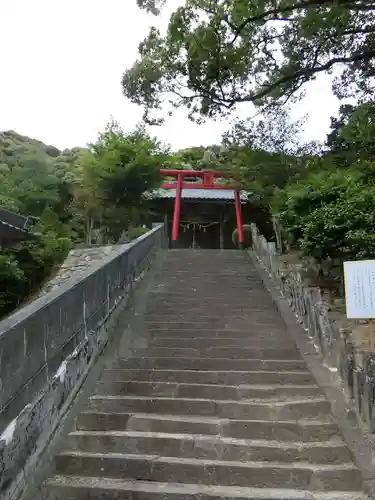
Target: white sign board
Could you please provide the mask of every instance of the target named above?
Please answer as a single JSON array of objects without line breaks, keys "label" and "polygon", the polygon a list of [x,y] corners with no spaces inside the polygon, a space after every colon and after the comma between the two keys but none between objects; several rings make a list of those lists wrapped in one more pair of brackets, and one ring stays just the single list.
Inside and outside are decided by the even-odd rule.
[{"label": "white sign board", "polygon": [[362,261],[352,261],[344,262],[345,295],[346,297],[346,312],[347,318],[356,319],[368,319],[375,318],[375,260],[364,260]]}]

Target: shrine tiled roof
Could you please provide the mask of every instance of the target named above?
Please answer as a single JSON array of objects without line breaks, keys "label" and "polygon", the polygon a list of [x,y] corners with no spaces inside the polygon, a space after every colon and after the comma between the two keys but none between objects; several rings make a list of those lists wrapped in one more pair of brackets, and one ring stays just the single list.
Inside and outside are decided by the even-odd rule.
[{"label": "shrine tiled roof", "polygon": [[[187,200],[225,201],[234,201],[234,191],[230,189],[213,190],[211,189],[198,189],[191,188],[182,190],[182,199]],[[150,199],[174,199],[176,196],[176,189],[170,189],[158,188],[160,189],[155,189],[145,194],[145,198]],[[253,197],[253,193],[242,191],[241,194],[241,201],[245,203],[249,201]]]},{"label": "shrine tiled roof", "polygon": [[9,243],[14,243],[22,241],[29,240],[37,239],[38,235],[31,232],[28,227],[29,218],[14,213],[0,207],[0,243],[6,244]]}]

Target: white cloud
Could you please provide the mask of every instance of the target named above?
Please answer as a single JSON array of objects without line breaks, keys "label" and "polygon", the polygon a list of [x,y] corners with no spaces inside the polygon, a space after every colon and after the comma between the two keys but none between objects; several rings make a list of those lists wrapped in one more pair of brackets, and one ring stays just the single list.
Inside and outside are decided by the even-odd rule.
[{"label": "white cloud", "polygon": [[[0,130],[14,129],[18,132],[62,148],[83,145],[93,140],[113,115],[127,129],[132,129],[141,117],[141,110],[127,101],[122,95],[120,82],[124,69],[131,64],[136,56],[138,43],[147,34],[149,26],[157,20],[139,10],[133,0],[0,0],[0,44],[1,48],[0,103]],[[317,81],[309,85],[308,97],[296,107],[295,114],[301,115],[308,111],[310,118],[305,134],[307,139],[324,139],[328,129],[330,116],[336,114],[339,104],[331,95],[330,77],[321,75]],[[176,148],[205,144],[211,144],[220,140],[221,133],[228,127],[228,122],[212,122],[199,126],[188,121],[184,112],[179,112],[162,127],[155,130],[160,139]],[[156,22],[166,24],[168,12]],[[238,112],[242,117],[248,108],[244,108]],[[181,2],[177,0],[170,4],[172,8]]]}]

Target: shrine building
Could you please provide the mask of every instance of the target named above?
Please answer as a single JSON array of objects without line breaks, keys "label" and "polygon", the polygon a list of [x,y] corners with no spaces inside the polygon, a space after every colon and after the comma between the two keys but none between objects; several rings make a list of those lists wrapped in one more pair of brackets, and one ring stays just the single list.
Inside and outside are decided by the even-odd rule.
[{"label": "shrine building", "polygon": [[240,191],[239,187],[228,184],[225,179],[225,174],[220,172],[204,170],[200,171],[182,170],[161,170],[161,175],[167,178],[162,187],[148,192],[146,197],[148,201],[152,215],[153,222],[159,222],[162,218],[168,226],[171,248],[228,249],[235,248],[232,237],[233,231],[238,228],[238,239],[241,245],[244,240],[243,224],[248,222],[247,212],[246,208],[251,200],[251,193]]}]

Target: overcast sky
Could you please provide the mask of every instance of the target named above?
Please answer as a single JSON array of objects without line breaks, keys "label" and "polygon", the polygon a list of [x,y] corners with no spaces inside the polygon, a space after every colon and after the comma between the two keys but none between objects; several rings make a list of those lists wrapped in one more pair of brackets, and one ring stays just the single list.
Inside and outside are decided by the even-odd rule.
[{"label": "overcast sky", "polygon": [[[135,60],[138,44],[146,35],[151,24],[167,22],[168,12],[159,20],[136,8],[136,0],[0,0],[0,45],[1,49],[0,76],[0,130],[13,130],[61,148],[77,146],[83,146],[95,138],[112,116],[120,122],[125,130],[131,130],[140,119],[142,112],[123,97],[120,83],[123,72]],[[330,122],[329,117],[337,114],[339,103],[331,94],[330,77],[323,76],[309,86],[307,98],[293,110],[296,117],[308,113],[310,117],[305,134],[306,139],[324,140]],[[207,145],[219,142],[222,132],[228,128],[228,122],[211,122],[204,125],[196,125],[187,120],[183,111],[153,131],[163,142],[171,144],[174,149],[198,145]],[[180,4],[179,0],[170,0],[170,7]],[[252,113],[250,109],[241,109],[240,114]]]}]

